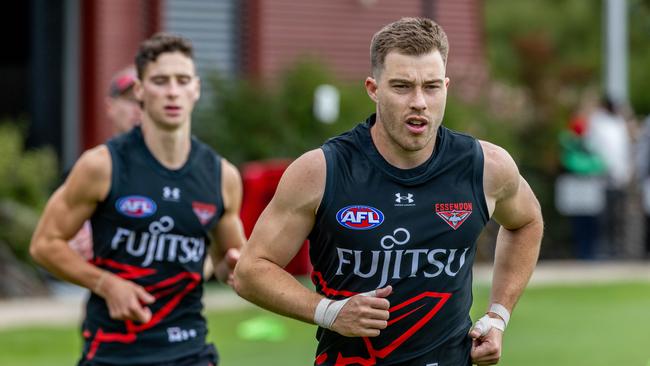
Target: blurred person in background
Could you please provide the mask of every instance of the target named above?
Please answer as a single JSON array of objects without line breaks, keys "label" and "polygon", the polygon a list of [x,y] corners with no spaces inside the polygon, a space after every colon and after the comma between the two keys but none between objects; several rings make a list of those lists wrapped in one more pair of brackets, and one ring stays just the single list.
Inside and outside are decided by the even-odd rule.
[{"label": "blurred person in background", "polygon": [[637,142],[636,149],[636,154],[635,165],[638,181],[641,188],[643,209],[645,220],[645,230],[643,250],[645,259],[650,259],[650,114],[643,121]]},{"label": "blurred person in background", "polygon": [[633,175],[633,167],[631,138],[627,123],[616,104],[611,97],[604,95],[601,100],[599,106],[588,116],[588,126],[584,138],[588,149],[598,155],[605,165],[605,173],[607,177],[606,206],[601,219],[601,225],[604,229],[603,255],[607,257],[616,257],[621,255],[626,237],[625,222],[627,218],[626,211],[627,191]]},{"label": "blurred person in background", "polygon": [[105,100],[106,113],[114,129],[114,134],[117,135],[128,131],[140,124],[142,118],[140,104],[135,95],[133,88],[136,82],[137,78],[135,67],[129,66],[115,74],[111,80],[109,89],[109,93]]},{"label": "blurred person in background", "polygon": [[[32,238],[30,253],[36,261],[58,277],[89,289],[92,293],[87,302],[83,328],[84,346],[79,365],[215,365],[219,359],[214,345],[206,344],[207,320],[201,315],[203,286],[202,268],[207,254],[212,256],[217,279],[232,284],[232,272],[245,239],[239,215],[242,192],[241,180],[235,167],[191,135],[191,112],[200,95],[200,84],[193,59],[193,48],[188,40],[172,35],[158,34],[142,43],[136,56],[137,78],[132,90],[143,109],[141,125],[83,154],[64,183],[50,198]],[[66,243],[80,228],[86,219],[91,221],[95,256],[87,262]]]},{"label": "blurred person in background", "polygon": [[[274,312],[319,325],[315,365],[445,365],[496,364],[500,359],[504,328],[537,263],[543,228],[540,205],[509,154],[498,146],[441,127],[449,83],[446,73],[448,46],[446,34],[438,24],[425,18],[404,18],[382,28],[371,41],[372,76],[365,79],[366,92],[376,104],[375,113],[352,130],[299,157],[285,172],[273,198],[259,219],[235,269],[235,289],[243,297]],[[476,240],[491,216],[502,225],[498,236],[490,303],[485,315],[472,326],[469,313],[472,302],[472,271],[476,250]],[[283,269],[308,237],[316,292],[308,289]]]},{"label": "blurred person in background", "polygon": [[[556,204],[563,205],[557,208],[562,214],[568,216],[571,222],[573,238],[575,245],[573,254],[579,259],[595,259],[599,240],[600,230],[599,218],[602,214],[604,198],[602,179],[606,169],[603,161],[599,155],[590,150],[585,141],[586,132],[588,128],[589,116],[597,103],[597,98],[592,98],[590,94],[585,94],[579,106],[570,118],[567,128],[559,133],[559,142],[561,150],[561,162],[563,173],[556,182]],[[579,196],[575,196],[576,191],[582,192]],[[566,195],[573,195],[568,201]],[[573,202],[567,206],[567,201]],[[581,199],[577,203],[575,199]]]},{"label": "blurred person in background", "polygon": [[[115,135],[119,135],[128,131],[140,124],[141,118],[141,110],[139,102],[136,98],[134,93],[133,88],[137,79],[136,71],[134,66],[128,66],[115,74],[111,79],[107,97],[105,99],[106,114],[111,123]],[[91,225],[90,221],[86,221],[79,232],[69,241],[69,245],[83,257],[88,260],[92,258],[93,254]],[[65,176],[70,173],[66,172]]]}]

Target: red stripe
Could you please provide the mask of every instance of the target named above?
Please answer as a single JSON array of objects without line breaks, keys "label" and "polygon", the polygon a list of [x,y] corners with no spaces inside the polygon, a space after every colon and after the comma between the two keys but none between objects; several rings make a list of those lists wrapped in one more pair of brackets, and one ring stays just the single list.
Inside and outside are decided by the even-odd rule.
[{"label": "red stripe", "polygon": [[327,287],[327,283],[324,279],[321,273],[317,271],[312,271],[312,281],[317,282],[314,281],[315,277],[318,281],[318,283],[321,287],[321,291],[327,296],[341,296],[350,297],[359,294],[358,292],[353,292],[345,290],[338,290]]},{"label": "red stripe", "polygon": [[[167,278],[155,284],[146,287],[145,289],[158,299],[168,296],[178,289],[182,280],[188,279],[189,283],[180,292],[176,294],[156,312],[152,316],[149,322],[139,325],[130,320],[124,321],[128,333],[104,333],[100,327],[91,342],[86,359],[91,360],[95,355],[101,343],[109,342],[132,343],[136,341],[138,333],[151,328],[159,323],[173,311],[187,294],[197,287],[201,280],[201,276],[199,273],[187,272],[182,272],[172,277]],[[97,257],[91,261],[95,265],[118,270],[115,274],[124,279],[134,279],[148,276],[158,272],[152,268],[144,268],[117,262],[113,260],[104,258]],[[82,335],[88,339],[92,336],[91,331],[85,330]]]}]

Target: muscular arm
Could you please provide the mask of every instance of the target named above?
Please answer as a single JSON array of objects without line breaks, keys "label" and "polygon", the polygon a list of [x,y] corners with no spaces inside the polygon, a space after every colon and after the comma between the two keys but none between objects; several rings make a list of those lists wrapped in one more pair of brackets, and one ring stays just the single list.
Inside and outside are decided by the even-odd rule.
[{"label": "muscular arm", "polygon": [[[294,277],[283,269],[299,250],[314,225],[316,212],[321,201],[325,187],[326,173],[326,164],[322,150],[312,150],[299,158],[285,171],[273,198],[260,217],[235,269],[235,288],[240,295],[252,302],[277,313],[310,323],[314,323],[315,309],[323,297],[299,283]],[[389,302],[384,298],[392,291],[389,287],[377,290],[377,297],[356,295],[350,298],[341,309],[331,326],[332,330],[347,336],[377,336],[387,325]]]},{"label": "muscular arm", "polygon": [[232,285],[233,279],[233,271],[239,257],[239,251],[243,246],[245,242],[245,237],[242,224],[240,217],[240,211],[242,199],[242,184],[240,176],[236,168],[224,159],[222,162],[222,194],[224,202],[224,213],[213,230],[213,241],[210,252],[211,258],[213,264],[216,277],[221,281]]},{"label": "muscular arm", "polygon": [[46,206],[32,238],[30,246],[30,253],[35,261],[59,278],[87,288],[93,290],[96,286],[103,271],[86,261],[69,247],[67,243],[81,228],[85,220],[89,219],[96,207],[97,203],[105,197],[110,187],[111,165],[110,156],[108,150],[104,145],[84,153],[76,164],[65,182],[51,197]]},{"label": "muscular arm", "polygon": [[325,161],[322,151],[315,150],[305,154],[288,167],[281,180],[273,198],[258,220],[235,270],[235,281],[237,292],[248,300],[272,311],[307,322],[312,322],[315,308],[322,297],[302,285],[290,274],[283,269],[299,250],[314,224],[316,211],[322,196],[325,184]]},{"label": "muscular arm", "polygon": [[140,286],[103,270],[88,262],[68,246],[68,242],[79,230],[85,221],[91,217],[98,203],[106,197],[110,188],[111,172],[111,162],[109,150],[104,146],[99,146],[83,154],[64,183],[50,198],[32,237],[30,248],[30,253],[36,262],[61,279],[87,288],[106,300],[111,317],[115,319],[130,319],[146,322],[152,317],[149,309],[142,306],[141,303],[151,303],[155,299]]},{"label": "muscular arm", "polygon": [[539,253],[543,231],[543,222],[540,205],[530,187],[520,174],[514,162],[505,150],[488,143],[483,143],[485,158],[484,186],[488,203],[493,205],[493,217],[501,226],[497,238],[496,250],[490,303],[499,303],[512,311],[528,282],[535,267]]},{"label": "muscular arm", "polygon": [[[496,222],[501,225],[497,238],[496,251],[490,300],[490,304],[501,304],[511,313],[530,278],[535,267],[539,253],[543,231],[543,221],[540,206],[528,183],[520,175],[516,165],[507,152],[498,146],[485,142],[481,142],[484,153],[484,190],[489,210]],[[479,365],[490,365],[498,363],[501,356],[502,332],[492,328],[484,337],[476,330],[472,330],[470,334],[474,340],[471,353],[473,362]],[[489,312],[489,317],[499,317],[499,315]]]}]

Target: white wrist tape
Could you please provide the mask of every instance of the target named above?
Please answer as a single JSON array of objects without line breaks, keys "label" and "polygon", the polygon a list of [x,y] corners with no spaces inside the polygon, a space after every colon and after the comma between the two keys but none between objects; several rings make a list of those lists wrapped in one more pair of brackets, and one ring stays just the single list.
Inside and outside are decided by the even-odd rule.
[{"label": "white wrist tape", "polygon": [[480,332],[480,337],[484,336],[493,328],[499,329],[502,333],[505,329],[505,323],[502,319],[496,318],[491,318],[486,314],[478,320],[475,324],[473,328]]},{"label": "white wrist tape", "polygon": [[494,303],[490,305],[489,311],[498,315],[502,318],[505,324],[506,327],[508,323],[510,318],[510,314],[508,310],[502,305],[497,303]]},{"label": "white wrist tape", "polygon": [[[343,307],[351,298],[347,298],[342,300],[334,301],[323,297],[319,303],[316,308],[314,316],[314,322],[318,325],[322,327],[327,329],[331,329],[339,313]],[[359,294],[361,296],[376,296],[376,290],[371,291]]]}]

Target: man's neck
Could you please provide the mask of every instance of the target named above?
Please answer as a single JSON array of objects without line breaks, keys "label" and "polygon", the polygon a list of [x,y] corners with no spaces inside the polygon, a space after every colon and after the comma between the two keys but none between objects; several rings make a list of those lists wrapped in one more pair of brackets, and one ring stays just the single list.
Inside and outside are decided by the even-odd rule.
[{"label": "man's neck", "polygon": [[175,170],[180,169],[188,159],[191,147],[191,140],[189,123],[185,124],[177,129],[163,129],[157,126],[151,121],[143,121],[142,126],[142,130],[145,144],[149,150],[158,162],[168,169]]},{"label": "man's neck", "polygon": [[408,151],[402,148],[392,139],[381,125],[379,121],[375,121],[370,129],[370,133],[373,143],[380,154],[387,162],[397,168],[404,169],[411,169],[419,166],[426,162],[432,155],[436,141],[436,135],[434,135],[430,145],[421,150],[415,151]]}]

